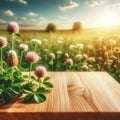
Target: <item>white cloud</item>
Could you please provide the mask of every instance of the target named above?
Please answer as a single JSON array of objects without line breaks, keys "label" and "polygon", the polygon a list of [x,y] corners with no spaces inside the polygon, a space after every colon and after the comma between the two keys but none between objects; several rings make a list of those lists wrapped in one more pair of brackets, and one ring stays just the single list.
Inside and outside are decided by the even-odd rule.
[{"label": "white cloud", "polygon": [[14,16],[14,12],[8,9],[9,10],[5,10],[3,13],[9,16]]},{"label": "white cloud", "polygon": [[76,7],[79,5],[78,3],[71,1],[68,3],[66,3],[62,5],[59,7],[61,11],[62,9],[63,11],[69,9]]},{"label": "white cloud", "polygon": [[87,2],[88,6],[92,7],[102,5],[104,4],[103,0],[92,0],[94,1]]},{"label": "white cloud", "polygon": [[30,12],[26,15],[34,17],[35,16],[39,16],[39,14],[38,13]]},{"label": "white cloud", "polygon": [[19,3],[26,5],[27,3],[27,1],[25,0],[18,0]]},{"label": "white cloud", "polygon": [[6,21],[2,19],[0,19],[0,24],[2,24],[6,23]]},{"label": "white cloud", "polygon": [[18,21],[26,21],[28,19],[25,17],[20,17],[22,18],[17,17],[13,18]]}]

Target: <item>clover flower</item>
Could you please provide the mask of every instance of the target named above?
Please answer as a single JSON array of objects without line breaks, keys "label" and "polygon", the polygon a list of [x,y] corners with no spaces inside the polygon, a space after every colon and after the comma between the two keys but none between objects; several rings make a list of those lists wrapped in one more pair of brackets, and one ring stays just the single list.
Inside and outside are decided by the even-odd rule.
[{"label": "clover flower", "polygon": [[45,67],[43,66],[40,66],[36,67],[36,68],[34,72],[35,75],[39,78],[44,77],[45,76],[47,72]]},{"label": "clover flower", "polygon": [[63,44],[63,41],[62,40],[58,40],[57,43],[59,44]]},{"label": "clover flower", "polygon": [[17,23],[15,22],[10,22],[7,27],[7,31],[10,33],[19,33],[19,27]]},{"label": "clover flower", "polygon": [[88,60],[88,62],[92,63],[95,62],[95,58],[91,57],[89,57]]},{"label": "clover flower", "polygon": [[65,58],[69,58],[69,54],[67,53],[65,53],[64,56]]},{"label": "clover flower", "polygon": [[115,45],[117,43],[116,40],[110,39],[109,42],[110,45]]},{"label": "clover flower", "polygon": [[90,68],[86,65],[83,65],[82,68],[83,71],[88,71],[89,69]]},{"label": "clover flower", "polygon": [[54,53],[50,53],[49,55],[50,59],[55,59],[55,54]]},{"label": "clover flower", "polygon": [[120,47],[115,47],[114,50],[115,53],[118,54],[120,53]]},{"label": "clover flower", "polygon": [[63,53],[62,51],[57,51],[58,56],[59,55]]},{"label": "clover flower", "polygon": [[75,45],[78,47],[76,48],[83,49],[84,45],[80,43],[79,43]]},{"label": "clover flower", "polygon": [[30,41],[32,44],[33,45],[41,45],[42,44],[41,40],[40,40],[33,38],[35,39],[33,39]]},{"label": "clover flower", "polygon": [[7,46],[7,42],[8,43],[5,37],[0,37],[0,48],[3,47]]},{"label": "clover flower", "polygon": [[87,54],[83,54],[82,57],[83,60],[89,59],[88,58]]},{"label": "clover flower", "polygon": [[27,51],[28,49],[28,45],[24,44],[20,44],[19,47],[22,51]]},{"label": "clover flower", "polygon": [[77,46],[75,45],[70,45],[69,48],[71,50],[73,50],[77,48]]},{"label": "clover flower", "polygon": [[67,65],[71,65],[72,67],[73,64],[73,60],[71,59],[67,59],[66,62]]},{"label": "clover flower", "polygon": [[28,52],[25,57],[26,61],[31,62],[36,62],[41,58],[34,52]]},{"label": "clover flower", "polygon": [[83,57],[82,56],[81,54],[77,54],[76,56],[75,54],[75,59],[79,60]]},{"label": "clover flower", "polygon": [[7,64],[10,66],[17,66],[18,64],[18,58],[16,52],[14,50],[10,50],[8,54],[7,60]]}]

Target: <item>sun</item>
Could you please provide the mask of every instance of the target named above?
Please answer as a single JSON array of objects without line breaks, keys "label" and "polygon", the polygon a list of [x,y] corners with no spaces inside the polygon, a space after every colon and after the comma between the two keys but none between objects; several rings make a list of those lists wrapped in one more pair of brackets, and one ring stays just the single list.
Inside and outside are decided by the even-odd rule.
[{"label": "sun", "polygon": [[102,21],[103,25],[107,26],[111,26],[117,24],[117,18],[116,14],[115,14],[112,12],[104,12],[102,16]]}]

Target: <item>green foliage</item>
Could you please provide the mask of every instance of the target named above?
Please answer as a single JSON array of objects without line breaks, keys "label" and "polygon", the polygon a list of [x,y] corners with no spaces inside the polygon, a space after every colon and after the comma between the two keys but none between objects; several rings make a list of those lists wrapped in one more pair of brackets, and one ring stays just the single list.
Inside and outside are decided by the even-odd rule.
[{"label": "green foliage", "polygon": [[72,29],[73,32],[80,32],[82,29],[82,23],[80,22],[74,22]]},{"label": "green foliage", "polygon": [[[50,93],[50,90],[47,88],[52,88],[53,87],[52,83],[46,81],[50,80],[49,79],[49,77],[45,77],[42,81],[41,78],[39,81],[39,79],[35,81],[39,84],[36,88],[37,89],[34,89],[30,87],[28,87],[24,88],[24,92],[27,93],[27,94],[24,99],[24,100],[27,104],[27,102],[35,101],[39,103],[40,102],[44,102],[46,99],[45,93],[46,94]],[[42,86],[46,86],[46,84],[49,86],[45,87]]]},{"label": "green foliage", "polygon": [[47,26],[45,31],[48,32],[55,32],[56,30],[56,25],[53,23],[49,23]]}]

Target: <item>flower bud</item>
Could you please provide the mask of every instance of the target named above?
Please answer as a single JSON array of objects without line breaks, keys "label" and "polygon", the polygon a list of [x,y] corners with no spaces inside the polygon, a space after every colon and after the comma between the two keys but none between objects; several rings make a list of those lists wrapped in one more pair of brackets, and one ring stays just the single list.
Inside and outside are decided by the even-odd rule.
[{"label": "flower bud", "polygon": [[18,58],[16,52],[14,50],[10,50],[8,54],[7,60],[7,64],[10,66],[17,66],[18,64]]}]

